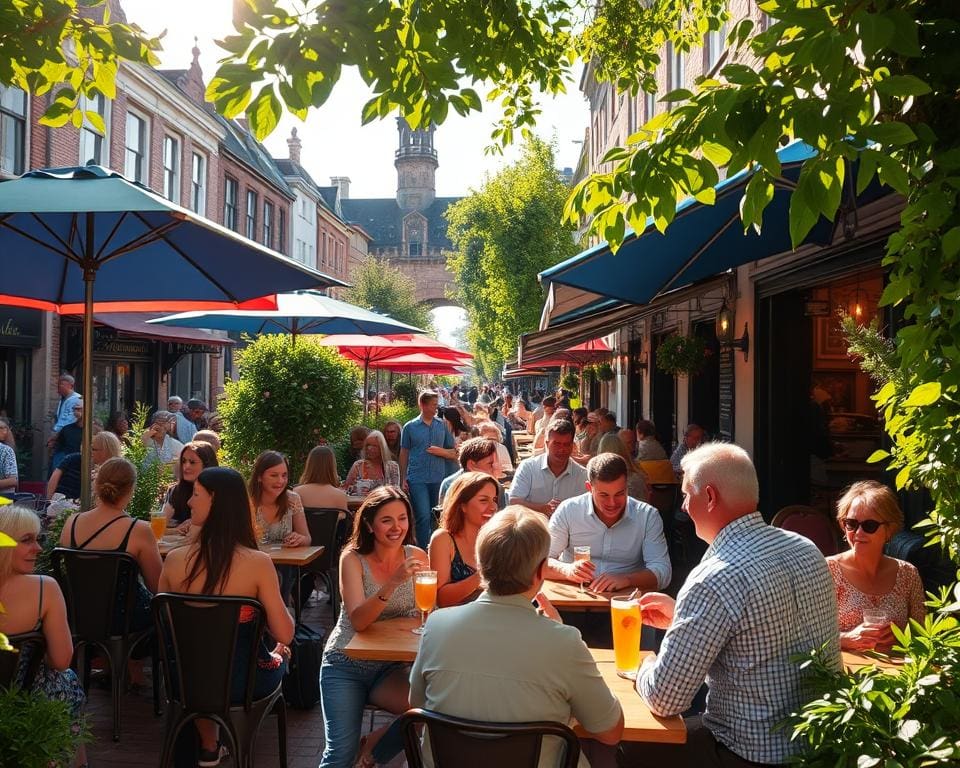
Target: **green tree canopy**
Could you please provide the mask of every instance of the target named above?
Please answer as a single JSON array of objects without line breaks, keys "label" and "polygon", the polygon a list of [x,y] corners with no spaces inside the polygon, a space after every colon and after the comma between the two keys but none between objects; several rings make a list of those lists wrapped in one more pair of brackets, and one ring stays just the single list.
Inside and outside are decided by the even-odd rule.
[{"label": "green tree canopy", "polygon": [[456,281],[456,297],[466,310],[469,322],[466,335],[477,366],[486,377],[499,374],[505,360],[516,357],[518,334],[537,329],[544,296],[536,277],[539,272],[578,252],[571,227],[561,224],[562,210],[569,191],[556,170],[553,151],[548,144],[533,138],[525,143],[521,159],[486,181],[480,188],[448,208],[449,236],[457,251],[447,259]]},{"label": "green tree canopy", "polygon": [[0,84],[13,85],[39,96],[52,92],[50,104],[41,120],[45,125],[60,126],[72,121],[79,128],[85,116],[99,130],[105,130],[101,116],[93,112],[82,113],[78,107],[80,96],[99,93],[109,98],[116,97],[115,79],[120,59],[156,66],[159,62],[154,53],[160,46],[158,38],[148,38],[138,26],[112,21],[105,0],[7,0],[0,4]]},{"label": "green tree canopy", "polygon": [[398,269],[374,257],[369,257],[350,275],[353,285],[346,294],[346,300],[356,305],[388,316],[393,319],[428,331],[432,329],[429,307],[417,301],[415,281]]}]

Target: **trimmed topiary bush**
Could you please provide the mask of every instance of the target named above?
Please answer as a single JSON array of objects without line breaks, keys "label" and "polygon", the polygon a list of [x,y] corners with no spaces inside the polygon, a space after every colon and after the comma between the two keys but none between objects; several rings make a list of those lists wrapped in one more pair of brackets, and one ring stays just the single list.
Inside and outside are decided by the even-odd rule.
[{"label": "trimmed topiary bush", "polygon": [[352,425],[359,423],[362,408],[356,397],[360,379],[359,369],[331,348],[321,346],[309,337],[297,337],[295,345],[288,336],[264,335],[238,353],[239,381],[228,381],[217,411],[223,422],[222,437],[226,463],[247,475],[257,455],[267,449],[277,450],[287,456],[293,481],[299,476],[308,452],[323,438],[332,443],[341,439]]}]

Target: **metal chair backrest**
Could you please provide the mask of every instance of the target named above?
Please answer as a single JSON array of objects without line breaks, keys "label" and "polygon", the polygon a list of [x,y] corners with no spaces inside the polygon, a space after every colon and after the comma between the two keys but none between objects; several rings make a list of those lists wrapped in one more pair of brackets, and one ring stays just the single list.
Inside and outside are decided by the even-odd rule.
[{"label": "metal chair backrest", "polygon": [[[27,691],[31,688],[46,651],[46,639],[41,631],[32,631],[13,635],[9,635],[7,639],[16,651],[0,651],[0,687],[7,688],[15,685]],[[25,653],[29,654],[25,666],[21,659]]]},{"label": "metal chair backrest", "polygon": [[[264,628],[264,609],[259,601],[246,597],[161,593],[152,598],[151,606],[156,628],[165,688],[169,700],[177,703],[187,712],[217,714],[226,720],[230,709],[234,662],[239,652],[246,652],[248,660],[243,701],[244,708],[249,710],[253,697],[258,648]],[[241,611],[244,607],[253,609],[247,648],[241,648]]]},{"label": "metal chair backrest", "polygon": [[825,557],[837,554],[839,550],[838,541],[839,530],[836,521],[817,509],[806,505],[790,505],[778,511],[771,522],[772,526],[800,534],[814,543]]},{"label": "metal chair backrest", "polygon": [[[76,639],[104,644],[112,637],[126,636],[131,633],[130,623],[134,613],[140,572],[136,558],[125,552],[69,549],[58,547],[51,552],[52,570],[64,594],[70,627]],[[123,596],[123,604],[118,606],[118,596]]]},{"label": "metal chair backrest", "polygon": [[328,508],[305,507],[304,510],[312,545],[324,547],[324,552],[305,570],[315,573],[325,572],[338,563],[337,538],[339,517],[344,511],[340,509]]},{"label": "metal chair backrest", "polygon": [[513,768],[538,768],[544,737],[555,737],[565,745],[558,768],[577,768],[580,751],[579,739],[567,725],[554,722],[498,723],[465,720],[422,709],[411,709],[401,717],[401,726],[404,734],[406,755],[409,768],[420,768],[424,765],[417,725],[424,724],[435,768],[488,768],[492,766],[509,766]]}]

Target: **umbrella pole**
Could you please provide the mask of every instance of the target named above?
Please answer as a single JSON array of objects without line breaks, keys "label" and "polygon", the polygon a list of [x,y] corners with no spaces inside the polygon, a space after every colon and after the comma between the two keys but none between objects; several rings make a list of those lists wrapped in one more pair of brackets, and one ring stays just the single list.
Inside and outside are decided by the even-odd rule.
[{"label": "umbrella pole", "polygon": [[84,271],[83,361],[82,367],[83,407],[82,413],[81,474],[81,512],[90,509],[92,500],[91,487],[92,460],[91,456],[94,395],[92,390],[93,346],[93,329],[94,283],[97,271],[92,266],[95,262],[94,254],[93,213],[87,213],[86,249]]},{"label": "umbrella pole", "polygon": [[380,383],[380,371],[379,367],[376,371],[375,382],[376,395],[375,398],[375,413],[377,417],[379,417],[380,407],[379,401]]},{"label": "umbrella pole", "polygon": [[362,398],[363,400],[363,411],[364,421],[367,420],[369,408],[367,391],[368,393],[368,378],[369,374],[367,361],[365,362],[364,369],[364,377]]}]

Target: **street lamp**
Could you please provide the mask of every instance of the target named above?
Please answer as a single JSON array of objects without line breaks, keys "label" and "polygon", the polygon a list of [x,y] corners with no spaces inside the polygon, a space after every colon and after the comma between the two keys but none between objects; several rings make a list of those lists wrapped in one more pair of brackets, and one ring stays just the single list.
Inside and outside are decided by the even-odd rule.
[{"label": "street lamp", "polygon": [[716,337],[722,349],[738,349],[743,352],[745,363],[748,359],[749,341],[748,326],[745,322],[743,336],[735,340],[733,330],[735,317],[734,310],[728,307],[724,297],[716,319]]}]

